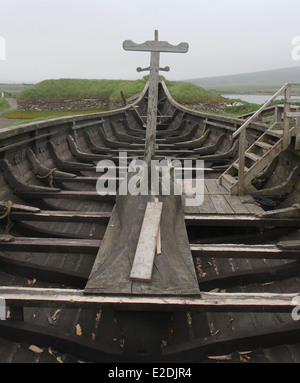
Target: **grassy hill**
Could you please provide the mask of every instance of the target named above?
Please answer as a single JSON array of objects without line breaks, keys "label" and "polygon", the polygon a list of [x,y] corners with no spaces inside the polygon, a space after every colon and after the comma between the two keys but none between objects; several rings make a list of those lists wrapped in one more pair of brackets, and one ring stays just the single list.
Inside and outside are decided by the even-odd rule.
[{"label": "grassy hill", "polygon": [[[145,85],[145,80],[139,80],[134,81],[128,80],[101,80],[73,79],[59,79],[57,80],[46,80],[25,89],[18,95],[18,99],[34,101],[39,100],[75,99],[82,98],[101,98],[117,100],[121,98],[121,90],[126,98],[127,98],[142,91]],[[172,97],[179,102],[198,102],[217,103],[222,102],[222,97],[215,92],[211,92],[191,83],[185,82],[176,82],[166,81],[167,85]]]},{"label": "grassy hill", "polygon": [[99,80],[77,79],[59,79],[57,80],[47,80],[43,81],[25,89],[18,95],[17,99],[29,100],[33,101],[40,100],[74,99],[83,98],[100,98],[117,99],[121,98],[120,93],[121,89],[123,92],[125,97],[128,97],[139,92],[144,88],[145,84],[143,80],[132,81],[126,80]]},{"label": "grassy hill", "polygon": [[[207,89],[218,91],[219,92],[232,93],[261,93],[265,92],[270,93],[274,93],[287,82],[296,83],[300,83],[300,66],[298,67],[284,68],[272,70],[256,72],[236,74],[232,75],[211,77],[185,80],[191,82]],[[300,92],[300,87],[295,87],[294,91]]]}]

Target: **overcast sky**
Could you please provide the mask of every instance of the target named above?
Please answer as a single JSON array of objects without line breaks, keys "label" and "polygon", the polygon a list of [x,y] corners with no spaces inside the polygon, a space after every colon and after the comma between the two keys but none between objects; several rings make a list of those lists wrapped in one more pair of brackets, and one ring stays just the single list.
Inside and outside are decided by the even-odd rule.
[{"label": "overcast sky", "polygon": [[179,80],[273,69],[300,65],[300,61],[293,61],[291,56],[293,36],[300,36],[300,0],[294,0],[0,0],[0,35],[6,40],[6,61],[0,61],[0,81],[36,82],[51,78],[80,78],[137,79],[145,75],[135,71],[138,66],[148,67],[150,58],[150,53],[123,51],[122,44],[124,40],[130,39],[137,43],[154,39],[154,30],[158,29],[159,39],[176,45],[183,41],[189,43],[189,51],[185,54],[161,53],[161,66],[170,66],[171,70],[166,77],[171,80]]}]

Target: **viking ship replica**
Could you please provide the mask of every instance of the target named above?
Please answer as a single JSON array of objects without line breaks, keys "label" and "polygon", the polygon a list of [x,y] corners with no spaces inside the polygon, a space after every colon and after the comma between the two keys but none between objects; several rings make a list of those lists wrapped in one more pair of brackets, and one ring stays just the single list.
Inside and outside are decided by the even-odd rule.
[{"label": "viking ship replica", "polygon": [[[230,361],[251,362],[298,362],[300,358],[300,325],[298,321],[300,258],[300,159],[300,113],[291,110],[291,91],[293,84],[286,84],[255,113],[244,118],[232,118],[194,111],[179,104],[171,97],[165,84],[159,77],[159,52],[185,53],[188,49],[186,42],[175,46],[159,40],[155,32],[155,40],[137,44],[127,40],[123,43],[124,50],[151,51],[150,79],[137,99],[118,110],[61,118],[0,130],[0,208],[1,222],[0,245],[0,299],[2,314],[0,325],[0,362],[173,362]],[[162,172],[157,172],[158,192],[149,194],[150,172],[146,171],[140,179],[140,194],[120,193],[121,185],[128,186],[136,173],[128,171],[134,160],[142,160],[149,166],[154,160],[167,162],[171,174],[170,193],[163,192]],[[286,101],[283,110],[277,109],[272,121],[259,120],[271,102],[281,93]],[[187,162],[193,164],[181,193],[175,192],[176,176]],[[119,185],[115,192],[99,193],[100,165],[108,171],[104,185]],[[201,194],[195,186],[197,175],[203,174]],[[125,164],[120,163],[120,153],[126,153]]]}]

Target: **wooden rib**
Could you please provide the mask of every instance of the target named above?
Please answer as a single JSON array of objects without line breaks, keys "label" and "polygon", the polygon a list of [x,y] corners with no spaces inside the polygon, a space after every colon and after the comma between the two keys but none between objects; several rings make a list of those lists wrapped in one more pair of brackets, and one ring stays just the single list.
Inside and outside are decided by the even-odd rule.
[{"label": "wooden rib", "polygon": [[28,261],[23,261],[4,254],[0,251],[0,263],[1,271],[6,273],[20,276],[24,277],[28,279],[35,279],[51,283],[57,283],[69,286],[80,288],[84,288],[87,281],[89,275],[89,271],[86,272],[66,270],[59,269],[58,267],[46,266]]},{"label": "wooden rib", "polygon": [[197,360],[202,357],[209,355],[223,355],[238,350],[252,350],[256,348],[266,348],[273,347],[277,345],[282,345],[283,339],[285,344],[291,344],[296,343],[300,333],[300,326],[298,322],[296,322],[285,324],[280,324],[280,326],[269,328],[259,328],[248,330],[236,330],[229,333],[220,333],[214,336],[198,339],[182,344],[174,345],[162,350],[162,354],[166,357],[165,361],[170,361],[175,362],[182,361],[183,358],[188,358],[188,360]]},{"label": "wooden rib", "polygon": [[0,153],[19,146],[25,145],[33,141],[35,141],[44,138],[49,137],[57,133],[57,131],[54,131],[52,132],[39,135],[38,135],[32,138],[23,140],[19,140],[18,142],[8,145],[4,147],[0,148]]},{"label": "wooden rib", "polygon": [[48,328],[45,326],[34,325],[18,321],[0,321],[0,337],[17,342],[24,342],[42,347],[49,346],[58,351],[71,354],[87,360],[94,360],[100,362],[116,362],[121,356],[122,352],[119,346],[111,346],[107,344],[100,344],[83,336],[71,335],[72,334],[67,335],[62,331],[56,329],[54,333],[53,328]]},{"label": "wooden rib", "polygon": [[268,267],[264,267],[248,270],[237,271],[229,273],[225,273],[221,275],[217,275],[209,277],[203,277],[198,280],[200,289],[202,290],[211,290],[217,288],[227,288],[235,286],[244,286],[248,284],[255,283],[264,283],[268,282],[281,280],[287,278],[298,277],[300,270],[300,261],[295,261],[293,262],[285,263],[280,265]]}]

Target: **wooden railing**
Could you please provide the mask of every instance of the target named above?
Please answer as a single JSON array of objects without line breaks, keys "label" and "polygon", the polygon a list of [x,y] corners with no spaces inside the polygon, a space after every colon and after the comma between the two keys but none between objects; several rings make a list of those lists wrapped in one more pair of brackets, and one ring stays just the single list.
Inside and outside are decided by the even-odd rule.
[{"label": "wooden railing", "polygon": [[[239,135],[239,151],[238,186],[239,194],[243,194],[244,186],[244,176],[245,162],[246,140],[246,129],[249,125],[252,122],[269,106],[271,102],[275,100],[278,96],[284,93],[284,107],[283,130],[283,151],[288,147],[289,143],[290,117],[295,116],[299,114],[300,118],[300,113],[290,113],[290,102],[300,102],[300,99],[291,99],[291,86],[300,86],[300,83],[286,83],[283,87],[278,90],[269,100],[241,125],[241,126],[233,135],[233,139]],[[275,123],[279,123],[282,117],[277,114],[275,119]]]}]

